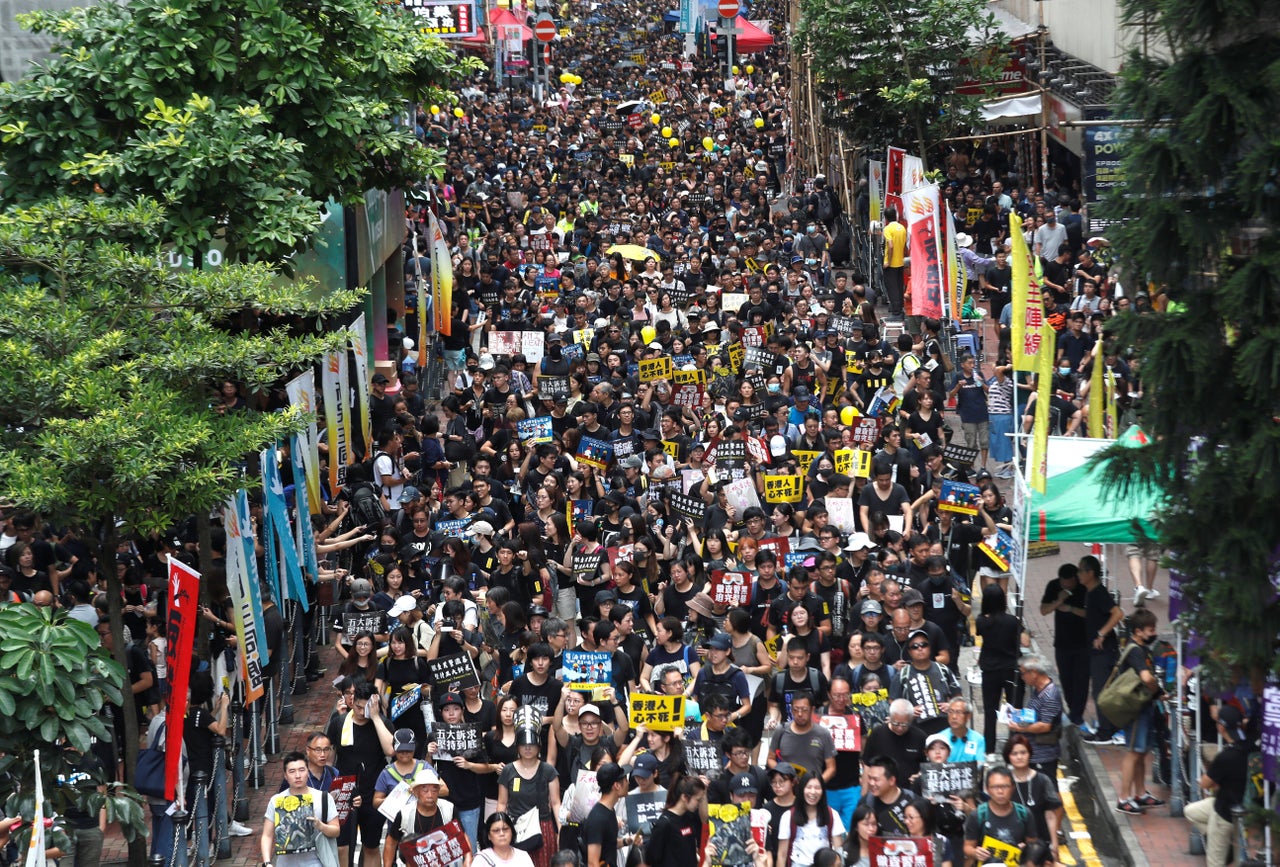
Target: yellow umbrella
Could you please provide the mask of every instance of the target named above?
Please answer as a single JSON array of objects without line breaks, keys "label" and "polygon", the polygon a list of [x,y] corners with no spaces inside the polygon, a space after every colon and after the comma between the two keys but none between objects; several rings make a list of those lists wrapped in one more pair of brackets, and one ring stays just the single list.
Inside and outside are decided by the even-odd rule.
[{"label": "yellow umbrella", "polygon": [[643,261],[650,258],[657,260],[661,258],[659,254],[647,248],[633,244],[624,244],[620,245],[613,245],[606,252],[607,256],[617,253],[628,259]]}]

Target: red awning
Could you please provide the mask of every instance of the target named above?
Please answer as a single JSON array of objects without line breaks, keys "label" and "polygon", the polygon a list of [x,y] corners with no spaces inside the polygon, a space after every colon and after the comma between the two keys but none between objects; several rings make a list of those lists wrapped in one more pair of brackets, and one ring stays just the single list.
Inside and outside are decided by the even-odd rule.
[{"label": "red awning", "polygon": [[486,49],[490,46],[490,41],[488,36],[484,30],[480,29],[476,34],[463,38],[457,41],[464,47],[473,50],[481,50]]},{"label": "red awning", "polygon": [[744,17],[738,16],[736,23],[737,27],[742,31],[737,37],[734,46],[735,53],[751,53],[765,50],[774,44],[773,36],[765,32],[753,24]]},{"label": "red awning", "polygon": [[[519,26],[521,29],[521,41],[528,41],[533,39],[533,30],[518,20],[510,11],[503,9],[495,9],[490,16],[490,23],[494,28],[500,28],[504,26]],[[494,34],[495,38],[499,36],[499,31],[495,29]]]}]

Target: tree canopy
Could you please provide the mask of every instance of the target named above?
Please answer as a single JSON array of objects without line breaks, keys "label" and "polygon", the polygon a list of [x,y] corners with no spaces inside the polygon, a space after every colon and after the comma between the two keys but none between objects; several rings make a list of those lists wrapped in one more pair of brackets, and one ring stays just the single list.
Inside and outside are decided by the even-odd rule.
[{"label": "tree canopy", "polygon": [[329,197],[355,203],[367,189],[409,187],[442,167],[443,154],[416,141],[408,104],[413,101],[448,102],[446,87],[477,67],[474,61],[460,59],[440,39],[422,34],[400,6],[367,0],[134,0],[24,16],[24,26],[60,40],[53,57],[21,80],[0,87],[0,197],[26,205],[55,193],[82,198],[101,193],[120,206],[143,194],[165,204],[165,237],[184,251],[203,250],[218,236],[231,257],[277,260],[302,248],[319,223],[321,208]]},{"label": "tree canopy", "polygon": [[1177,563],[1190,611],[1185,618],[1222,660],[1255,673],[1280,669],[1276,625],[1280,620],[1280,549],[1275,517],[1280,509],[1280,283],[1280,144],[1275,119],[1280,116],[1280,26],[1259,1],[1224,6],[1204,0],[1125,0],[1128,20],[1151,22],[1169,43],[1161,57],[1132,52],[1124,65],[1119,113],[1138,123],[1127,140],[1124,164],[1128,184],[1107,204],[1108,215],[1120,221],[1110,234],[1126,260],[1126,286],[1136,290],[1149,281],[1172,299],[1167,314],[1121,317],[1116,328],[1122,342],[1137,348],[1144,394],[1141,422],[1153,441],[1143,449],[1111,449],[1120,482],[1152,477],[1168,496],[1169,507],[1158,517],[1159,540]]},{"label": "tree canopy", "polygon": [[801,0],[801,20],[798,31],[799,49],[808,55],[823,102],[824,121],[847,131],[860,146],[882,150],[887,145],[913,145],[923,159],[943,139],[968,132],[979,120],[978,107],[982,97],[957,92],[964,81],[990,81],[992,72],[1004,66],[1006,40],[982,0],[908,0],[892,4],[882,0]]}]

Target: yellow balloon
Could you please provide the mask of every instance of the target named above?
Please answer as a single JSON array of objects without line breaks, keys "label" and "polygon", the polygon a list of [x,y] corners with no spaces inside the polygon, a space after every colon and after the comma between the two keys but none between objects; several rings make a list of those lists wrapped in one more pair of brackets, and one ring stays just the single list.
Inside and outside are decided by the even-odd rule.
[{"label": "yellow balloon", "polygon": [[765,121],[761,118],[756,118],[754,121],[754,126],[758,129],[764,127]]},{"label": "yellow balloon", "polygon": [[453,111],[454,117],[461,118],[465,117],[465,111],[460,107],[454,107]]},{"label": "yellow balloon", "polygon": [[432,115],[440,115],[440,107],[437,105],[430,105],[430,111]]},{"label": "yellow balloon", "polygon": [[673,132],[672,127],[666,126],[661,129],[662,136],[669,139],[673,136]]},{"label": "yellow balloon", "polygon": [[661,122],[661,118],[659,114],[654,113],[650,115],[650,120],[653,125],[657,125]]},{"label": "yellow balloon", "polygon": [[680,144],[678,138],[671,137],[668,141],[669,147],[673,149],[678,148]]},{"label": "yellow balloon", "polygon": [[740,74],[739,66],[735,65],[732,68],[732,72],[735,76],[736,75]]},{"label": "yellow balloon", "polygon": [[583,80],[581,76],[574,75],[572,83],[578,86],[583,85]]},{"label": "yellow balloon", "polygon": [[754,74],[755,69],[753,65],[749,65],[745,68],[748,75]]},{"label": "yellow balloon", "polygon": [[656,336],[656,329],[652,326],[643,326],[641,333],[642,339],[645,344],[653,342]]},{"label": "yellow balloon", "polygon": [[708,136],[702,140],[702,144],[705,150],[710,151],[714,148],[714,142],[712,138]]},{"label": "yellow balloon", "polygon": [[573,77],[573,73],[563,72],[559,77],[560,82],[566,84],[572,82]]},{"label": "yellow balloon", "polygon": [[855,420],[857,417],[857,412],[853,406],[844,406],[840,412],[840,417],[842,424],[849,426],[853,425]]}]

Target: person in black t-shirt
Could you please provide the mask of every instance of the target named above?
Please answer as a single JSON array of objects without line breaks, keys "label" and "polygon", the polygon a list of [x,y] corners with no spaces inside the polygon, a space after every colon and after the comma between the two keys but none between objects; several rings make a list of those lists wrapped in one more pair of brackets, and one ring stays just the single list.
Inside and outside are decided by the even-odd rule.
[{"label": "person in black t-shirt", "polygon": [[701,832],[700,808],[706,790],[704,784],[697,777],[685,776],[680,779],[668,794],[667,807],[654,823],[644,854],[643,863],[650,865],[661,865],[665,867],[696,867],[699,862],[699,847]]},{"label": "person in black t-shirt", "polygon": [[373,805],[373,796],[377,779],[393,752],[393,736],[381,714],[380,702],[376,699],[374,685],[365,681],[354,682],[347,680],[342,683],[343,699],[324,732],[336,749],[335,764],[341,776],[354,775],[358,777],[355,795],[361,798],[360,805],[353,810],[353,820],[344,824],[337,843],[341,847],[351,846],[357,825],[367,859],[375,859],[383,825],[383,817]]},{"label": "person in black t-shirt", "polygon": [[613,867],[617,862],[618,822],[615,810],[618,801],[627,793],[627,773],[614,762],[606,762],[597,769],[597,781],[601,793],[599,801],[592,808],[581,828],[580,838],[583,855],[583,867]]},{"label": "person in black t-shirt", "polygon": [[913,793],[898,786],[899,767],[892,757],[881,754],[872,756],[865,761],[861,780],[865,793],[862,803],[869,805],[876,815],[878,836],[901,836],[907,834],[905,809],[912,799]]},{"label": "person in black t-shirt", "polygon": [[1218,710],[1216,722],[1217,730],[1226,745],[1214,759],[1207,773],[1200,775],[1199,787],[1214,794],[1185,806],[1184,815],[1206,838],[1206,853],[1210,865],[1224,865],[1228,863],[1228,851],[1235,834],[1235,827],[1231,809],[1242,803],[1249,777],[1248,756],[1257,747],[1246,739],[1243,727],[1243,715],[1237,707],[1223,704]]},{"label": "person in black t-shirt", "polygon": [[1059,568],[1058,577],[1048,582],[1040,604],[1041,616],[1054,613],[1054,651],[1059,680],[1070,721],[1077,726],[1082,725],[1088,694],[1090,656],[1086,625],[1086,591],[1080,581],[1077,567],[1073,564],[1064,564]]},{"label": "person in black t-shirt", "polygon": [[[1124,612],[1115,601],[1111,593],[1101,582],[1101,565],[1098,559],[1091,555],[1085,555],[1078,563],[1079,578],[1086,591],[1085,618],[1086,638],[1090,643],[1090,676],[1091,690],[1095,703],[1113,669],[1118,658],[1118,641],[1113,630],[1123,618]],[[1109,740],[1116,732],[1115,726],[1100,713],[1094,738]]]}]

